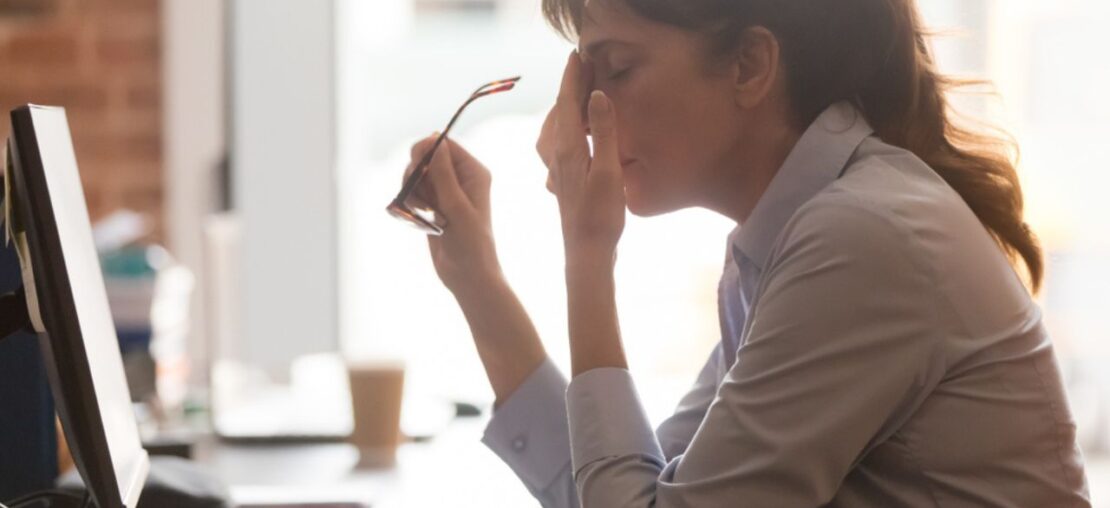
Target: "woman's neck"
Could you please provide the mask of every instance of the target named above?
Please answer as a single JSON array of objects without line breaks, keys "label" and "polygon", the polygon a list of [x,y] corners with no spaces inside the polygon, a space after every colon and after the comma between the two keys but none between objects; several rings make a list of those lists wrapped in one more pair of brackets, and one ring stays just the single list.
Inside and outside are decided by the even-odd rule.
[{"label": "woman's neck", "polygon": [[767,122],[756,131],[744,136],[730,152],[718,171],[711,176],[706,183],[706,199],[702,206],[726,216],[742,225],[749,217],[790,153],[802,135],[802,131],[786,122]]}]

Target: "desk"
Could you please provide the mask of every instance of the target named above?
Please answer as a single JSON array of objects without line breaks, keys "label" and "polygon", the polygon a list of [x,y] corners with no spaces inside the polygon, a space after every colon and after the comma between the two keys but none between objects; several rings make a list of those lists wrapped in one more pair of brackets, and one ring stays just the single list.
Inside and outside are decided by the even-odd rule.
[{"label": "desk", "polygon": [[356,501],[378,508],[458,506],[463,507],[530,507],[538,504],[508,467],[479,441],[486,421],[484,417],[456,419],[444,431],[428,442],[403,444],[398,451],[397,463],[392,469],[357,469],[358,452],[348,444],[244,445],[209,440],[198,444],[195,459],[228,484],[235,504],[290,502]]}]

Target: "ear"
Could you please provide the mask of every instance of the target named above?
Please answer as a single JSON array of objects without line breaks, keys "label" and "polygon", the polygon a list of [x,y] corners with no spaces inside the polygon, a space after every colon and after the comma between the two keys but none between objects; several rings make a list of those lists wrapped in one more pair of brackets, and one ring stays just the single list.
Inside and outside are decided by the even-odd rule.
[{"label": "ear", "polygon": [[778,77],[780,62],[780,47],[777,37],[765,27],[755,26],[745,30],[741,35],[733,63],[733,69],[736,104],[745,109],[750,109],[762,103],[771,93]]}]

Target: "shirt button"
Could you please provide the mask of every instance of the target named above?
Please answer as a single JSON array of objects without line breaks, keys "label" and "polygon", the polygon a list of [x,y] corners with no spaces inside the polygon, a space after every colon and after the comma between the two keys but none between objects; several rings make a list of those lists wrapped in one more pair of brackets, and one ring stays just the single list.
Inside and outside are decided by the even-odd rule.
[{"label": "shirt button", "polygon": [[511,443],[512,449],[518,452],[523,451],[526,445],[526,439],[522,436],[517,436]]}]

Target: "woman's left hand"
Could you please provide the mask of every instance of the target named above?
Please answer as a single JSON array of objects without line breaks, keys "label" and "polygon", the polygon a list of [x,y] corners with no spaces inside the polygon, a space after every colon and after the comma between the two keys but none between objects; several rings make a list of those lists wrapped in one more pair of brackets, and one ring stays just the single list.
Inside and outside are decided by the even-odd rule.
[{"label": "woman's left hand", "polygon": [[[626,207],[617,137],[616,113],[612,101],[599,90],[591,92],[593,75],[588,66],[585,70],[576,50],[569,57],[556,103],[546,118],[536,149],[550,172],[547,187],[558,199],[567,259],[605,257],[611,261],[624,228]],[[591,158],[586,132],[593,138],[593,154]]]}]

